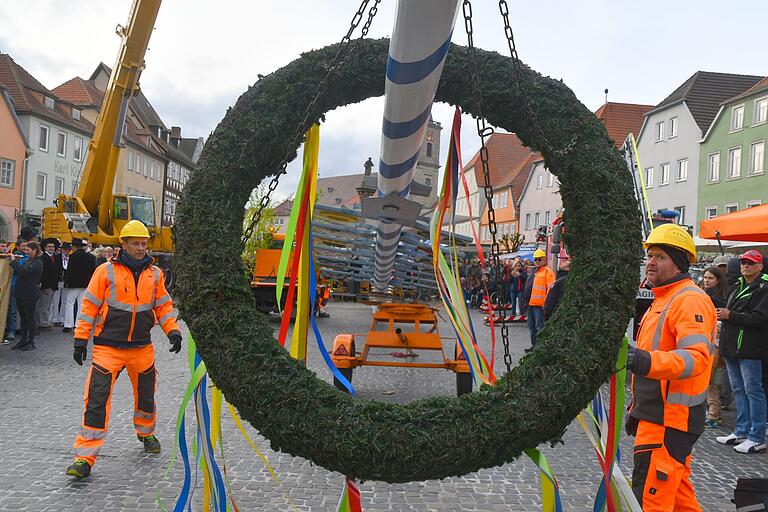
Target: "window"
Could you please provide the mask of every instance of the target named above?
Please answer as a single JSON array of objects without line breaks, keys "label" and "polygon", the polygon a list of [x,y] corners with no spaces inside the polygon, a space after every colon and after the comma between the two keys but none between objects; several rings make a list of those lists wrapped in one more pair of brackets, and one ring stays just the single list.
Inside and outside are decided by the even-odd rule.
[{"label": "window", "polygon": [[738,203],[730,203],[725,205],[725,213],[728,214],[738,211]]},{"label": "window", "polygon": [[82,159],[82,153],[83,139],[75,136],[74,140],[74,144],[73,157],[76,162],[80,162]]},{"label": "window", "polygon": [[646,172],[645,181],[645,185],[648,189],[649,188],[653,186],[654,173],[653,172],[653,167],[650,167],[646,169],[645,174]]},{"label": "window", "polygon": [[739,130],[743,128],[744,116],[744,105],[740,105],[732,108],[732,112],[731,127],[731,131],[735,131]]},{"label": "window", "polygon": [[43,173],[38,173],[36,183],[36,199],[45,199],[46,197],[47,179],[47,175]]},{"label": "window", "polygon": [[44,99],[44,103],[45,107],[51,110],[54,110],[55,106],[55,102],[53,98],[49,97],[46,96]]},{"label": "window", "polygon": [[748,209],[749,208],[755,207],[761,205],[761,200],[749,200],[751,201],[747,201],[746,205]]},{"label": "window", "polygon": [[551,211],[549,210],[545,211],[544,222],[547,226],[549,226],[551,218]]},{"label": "window", "polygon": [[715,206],[709,206],[711,207],[706,207],[705,211],[705,215],[706,219],[711,219],[717,216],[717,207]]},{"label": "window", "polygon": [[492,204],[494,208],[506,208],[508,204],[508,193],[505,191],[497,193],[493,197]]},{"label": "window", "polygon": [[127,168],[129,171],[133,170],[134,164],[134,154],[130,149],[127,153]]},{"label": "window", "polygon": [[525,229],[528,230],[531,228],[531,217],[530,213],[526,213],[525,218]]},{"label": "window", "polygon": [[665,185],[669,183],[670,173],[670,164],[666,163],[661,165],[660,185]]},{"label": "window", "polygon": [[536,212],[534,218],[534,228],[538,228],[538,227],[540,224],[540,212]]},{"label": "window", "polygon": [[41,125],[40,127],[39,140],[39,144],[38,146],[40,150],[48,152],[48,145],[49,129],[47,126]]},{"label": "window", "polygon": [[64,193],[65,187],[65,179],[60,177],[56,177],[55,180],[55,197],[59,197],[57,196]]},{"label": "window", "polygon": [[433,149],[433,143],[429,142],[426,145],[426,156],[428,157],[432,157]]},{"label": "window", "polygon": [[678,128],[678,117],[674,117],[670,119],[669,138],[672,138],[677,136]]},{"label": "window", "polygon": [[656,124],[656,141],[659,141],[663,140],[664,136],[664,123],[663,121]]},{"label": "window", "polygon": [[81,119],[81,115],[80,110],[77,109],[73,107],[72,110],[72,118],[76,120],[80,120]]},{"label": "window", "polygon": [[66,156],[66,150],[67,134],[64,132],[58,132],[57,145],[57,156],[64,157]]},{"label": "window", "polygon": [[155,180],[156,176],[156,166],[155,162],[151,162],[150,165],[150,178],[153,180]]},{"label": "window", "polygon": [[678,224],[683,225],[685,224],[685,206],[677,206],[679,207],[674,207],[674,210],[680,214],[678,217]]},{"label": "window", "polygon": [[753,124],[763,123],[768,120],[768,97],[764,98],[760,98],[755,101],[754,116],[754,120]]},{"label": "window", "polygon": [[539,174],[537,177],[537,181],[536,188],[538,189],[542,189],[543,185],[543,174]]},{"label": "window", "polygon": [[684,159],[677,162],[677,181],[686,181],[688,176],[688,159]]},{"label": "window", "polygon": [[728,178],[736,178],[740,177],[741,167],[741,147],[729,149],[728,158]]},{"label": "window", "polygon": [[715,182],[719,181],[720,156],[719,152],[715,153],[709,154],[708,159],[708,182]]},{"label": "window", "polygon": [[146,177],[148,176],[148,169],[150,161],[149,160],[145,158],[143,161],[143,176]]},{"label": "window", "polygon": [[10,188],[14,188],[15,174],[15,161],[3,159],[0,159],[0,187]]},{"label": "window", "polygon": [[765,141],[761,141],[751,144],[750,149],[750,174],[764,174]]},{"label": "window", "polygon": [[425,185],[432,187],[431,186],[431,179],[430,177],[426,177],[425,180]]},{"label": "window", "polygon": [[554,176],[551,171],[548,171],[547,183],[547,187],[552,187],[554,182]]},{"label": "window", "polygon": [[115,196],[113,204],[113,218],[121,220],[128,220],[128,201],[126,197],[122,196]]}]

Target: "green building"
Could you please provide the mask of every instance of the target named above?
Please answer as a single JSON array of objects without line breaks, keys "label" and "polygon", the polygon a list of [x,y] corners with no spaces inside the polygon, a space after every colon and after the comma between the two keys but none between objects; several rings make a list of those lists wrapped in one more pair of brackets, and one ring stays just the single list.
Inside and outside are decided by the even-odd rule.
[{"label": "green building", "polygon": [[699,221],[768,202],[768,178],[765,173],[766,165],[766,141],[768,137],[768,76],[748,90],[724,102],[701,142],[699,161],[699,190],[697,220]]}]

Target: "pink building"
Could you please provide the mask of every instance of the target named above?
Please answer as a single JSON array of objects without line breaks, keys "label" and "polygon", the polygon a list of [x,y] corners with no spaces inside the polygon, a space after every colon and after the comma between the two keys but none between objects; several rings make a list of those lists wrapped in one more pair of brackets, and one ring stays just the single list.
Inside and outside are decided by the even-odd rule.
[{"label": "pink building", "polygon": [[26,160],[29,154],[29,146],[14,108],[12,100],[5,86],[0,85],[0,139],[0,237],[6,240],[14,240],[19,231],[17,215],[21,209],[23,176]]}]

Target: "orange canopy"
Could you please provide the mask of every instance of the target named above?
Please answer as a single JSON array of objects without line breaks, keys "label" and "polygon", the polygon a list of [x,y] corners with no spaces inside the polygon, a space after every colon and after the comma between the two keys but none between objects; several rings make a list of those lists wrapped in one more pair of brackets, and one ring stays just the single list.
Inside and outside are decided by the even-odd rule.
[{"label": "orange canopy", "polygon": [[706,239],[715,239],[718,231],[722,240],[768,242],[768,204],[765,204],[709,219],[701,221],[699,232],[699,236]]}]

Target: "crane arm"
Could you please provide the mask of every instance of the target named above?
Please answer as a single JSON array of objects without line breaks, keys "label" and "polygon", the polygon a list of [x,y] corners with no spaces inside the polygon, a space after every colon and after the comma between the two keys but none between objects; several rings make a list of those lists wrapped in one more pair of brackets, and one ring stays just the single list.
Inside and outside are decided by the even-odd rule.
[{"label": "crane arm", "polygon": [[97,118],[82,177],[77,193],[89,214],[94,215],[98,209],[98,227],[107,232],[109,221],[109,210],[113,197],[113,187],[118,163],[119,153],[130,98],[138,88],[139,77],[144,66],[144,57],[162,0],[134,0],[126,27],[118,27],[117,32],[122,39],[121,47],[106,90],[101,109]]}]

